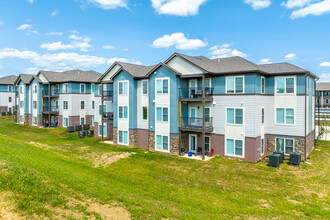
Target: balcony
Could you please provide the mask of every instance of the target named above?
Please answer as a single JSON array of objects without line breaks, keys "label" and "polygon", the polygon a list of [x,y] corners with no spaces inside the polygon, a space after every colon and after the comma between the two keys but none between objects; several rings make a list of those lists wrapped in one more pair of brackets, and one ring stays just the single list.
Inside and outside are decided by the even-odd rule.
[{"label": "balcony", "polygon": [[43,106],[43,113],[45,113],[58,114],[59,112],[59,107],[57,106],[51,106],[49,109],[49,106]]},{"label": "balcony", "polygon": [[107,123],[112,122],[113,122],[113,112],[104,112],[103,115],[103,121],[105,122],[109,122]]},{"label": "balcony", "polygon": [[104,100],[112,100],[113,98],[113,91],[103,91],[103,96]]},{"label": "balcony", "polygon": [[[202,87],[198,87],[196,88],[190,88],[186,89],[182,88],[179,89],[179,99],[182,101],[199,101],[203,100],[203,89]],[[212,101],[213,99],[213,88],[207,87],[205,89],[205,97],[206,101]]]},{"label": "balcony", "polygon": [[49,91],[47,90],[42,90],[42,96],[45,97],[49,97],[47,96],[54,97],[58,97],[60,92],[58,89],[54,89],[56,90],[52,90],[51,89],[50,94],[49,96]]},{"label": "balcony", "polygon": [[[196,131],[198,132],[203,131],[203,118],[184,117],[182,117],[181,120],[181,125],[180,129],[182,130],[191,131]],[[213,119],[212,117],[208,117],[206,118],[205,119],[205,126],[204,128],[205,132],[212,132],[213,130]]]}]

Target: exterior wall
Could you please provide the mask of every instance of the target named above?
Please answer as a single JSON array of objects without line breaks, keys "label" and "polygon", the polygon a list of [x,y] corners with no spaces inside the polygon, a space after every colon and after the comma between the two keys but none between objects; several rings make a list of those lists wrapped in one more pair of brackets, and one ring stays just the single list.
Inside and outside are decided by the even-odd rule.
[{"label": "exterior wall", "polygon": [[149,138],[149,130],[145,129],[137,129],[137,136],[136,147],[139,148],[143,149],[148,150]]},{"label": "exterior wall", "polygon": [[95,122],[94,127],[94,137],[99,137],[98,132],[99,128],[98,124],[99,126],[98,122]]},{"label": "exterior wall", "polygon": [[312,131],[308,134],[306,140],[307,138],[307,157],[311,154],[315,147],[315,130]]},{"label": "exterior wall", "polygon": [[182,74],[182,75],[197,74],[201,74],[203,73],[202,70],[193,65],[194,64],[189,63],[180,57],[176,57],[178,56],[175,57],[167,63],[167,64],[178,72]]},{"label": "exterior wall", "polygon": [[110,123],[106,123],[107,127],[107,137],[105,138],[112,140],[113,140],[113,125]]},{"label": "exterior wall", "polygon": [[115,143],[115,145],[118,141],[118,129],[114,127],[113,130],[113,143]]},{"label": "exterior wall", "polygon": [[138,136],[137,131],[136,129],[132,129],[130,130],[129,131],[129,146],[134,147],[136,147],[137,143]]},{"label": "exterior wall", "polygon": [[[148,90],[148,94],[146,95],[143,94],[143,87],[142,85],[144,80],[141,80],[137,81],[137,128],[142,129],[148,129],[149,125],[149,92]],[[148,111],[148,118],[147,120],[143,120],[143,107],[147,107]],[[149,86],[149,82],[150,81],[146,80],[148,83],[148,88]],[[149,90],[149,87],[148,89]]]},{"label": "exterior wall", "polygon": [[68,117],[69,123],[68,121],[69,126],[74,126],[79,124],[80,126],[80,116],[70,116]]},{"label": "exterior wall", "polygon": [[[0,112],[8,112],[10,108],[13,114],[15,106],[16,99],[15,101],[15,92],[0,92]],[[12,102],[9,102],[9,97],[11,97]]]}]

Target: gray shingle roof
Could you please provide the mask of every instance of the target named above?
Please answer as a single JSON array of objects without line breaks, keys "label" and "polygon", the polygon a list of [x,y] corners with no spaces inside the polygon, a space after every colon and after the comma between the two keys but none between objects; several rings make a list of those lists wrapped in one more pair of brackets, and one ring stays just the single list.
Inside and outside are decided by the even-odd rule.
[{"label": "gray shingle roof", "polygon": [[55,83],[74,82],[97,82],[101,75],[100,73],[93,71],[84,71],[77,69],[68,71],[63,72],[45,71],[40,71],[38,75],[41,73],[42,74],[43,74],[50,83]]},{"label": "gray shingle roof", "polygon": [[121,66],[123,70],[124,70],[134,77],[135,78],[141,78],[146,77],[146,76],[149,72],[149,71],[153,69],[156,65],[146,66],[134,64],[127,63],[121,62],[115,62],[117,63]]},{"label": "gray shingle roof", "polygon": [[29,85],[33,79],[35,75],[29,74],[20,74],[18,80],[22,80],[24,84],[25,84]]},{"label": "gray shingle roof", "polygon": [[330,91],[330,82],[326,82],[322,83],[317,83],[316,86],[316,91]]},{"label": "gray shingle roof", "polygon": [[16,81],[18,77],[19,76],[11,75],[9,76],[1,77],[0,80],[0,85],[14,85],[14,84]]},{"label": "gray shingle roof", "polygon": [[271,74],[283,74],[301,73],[305,73],[310,72],[306,70],[292,64],[285,62],[286,63],[281,63],[267,64],[259,65],[260,70],[266,73]]}]

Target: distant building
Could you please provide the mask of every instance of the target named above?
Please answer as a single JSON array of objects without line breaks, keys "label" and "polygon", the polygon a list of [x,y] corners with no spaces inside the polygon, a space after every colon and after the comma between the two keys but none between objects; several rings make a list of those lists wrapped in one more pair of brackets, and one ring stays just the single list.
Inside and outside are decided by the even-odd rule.
[{"label": "distant building", "polygon": [[15,108],[16,108],[15,97],[15,88],[14,84],[17,79],[17,76],[11,75],[12,76],[8,76],[0,78],[0,112],[14,112]]},{"label": "distant building", "polygon": [[317,83],[316,86],[316,107],[325,108],[329,108],[330,106],[330,82],[327,82],[323,83]]}]

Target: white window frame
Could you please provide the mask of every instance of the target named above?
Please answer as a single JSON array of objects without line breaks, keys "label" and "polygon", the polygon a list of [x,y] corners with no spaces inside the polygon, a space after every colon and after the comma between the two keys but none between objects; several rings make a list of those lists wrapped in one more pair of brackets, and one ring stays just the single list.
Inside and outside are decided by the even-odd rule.
[{"label": "white window frame", "polygon": [[92,101],[92,107],[91,105],[93,111],[94,109],[95,111],[95,101]]},{"label": "white window frame", "polygon": [[68,118],[67,117],[63,117],[63,127],[67,127],[68,125]]},{"label": "white window frame", "polygon": [[[198,138],[197,134],[189,134],[189,152],[196,153],[198,148],[198,139],[196,138]],[[191,147],[191,137],[195,137],[196,149],[197,150],[192,150]]]},{"label": "white window frame", "polygon": [[[280,126],[284,126],[282,125],[289,126],[295,126],[296,124],[296,108],[292,107],[293,108],[285,108],[277,107],[279,108],[275,108],[275,123],[273,124]],[[293,109],[294,113],[293,115],[294,119],[294,123],[292,124],[287,124],[286,121],[286,110],[288,109]],[[277,123],[277,109],[284,109],[284,123]]]},{"label": "white window frame", "polygon": [[68,101],[63,100],[63,110],[68,110]]},{"label": "white window frame", "polygon": [[[265,92],[266,88],[266,84],[265,77],[262,76],[261,79],[261,88],[260,92],[261,94],[265,94],[266,90]],[[264,85],[263,87],[262,81],[264,81]]]},{"label": "white window frame", "polygon": [[[148,80],[142,80],[141,85],[142,85],[141,88],[142,88],[141,91],[142,89],[141,94],[144,96],[148,96],[149,92],[149,87],[148,89],[149,85]],[[144,94],[143,88],[144,90],[143,86],[144,82],[147,82],[147,94]]]},{"label": "white window frame", "polygon": [[[32,121],[33,119],[33,125],[37,125],[38,123],[38,118],[34,116],[33,117]],[[34,120],[35,119],[37,120]]]},{"label": "white window frame", "polygon": [[[239,75],[241,76],[228,76],[226,77],[225,86],[225,90],[226,94],[245,94],[245,79],[244,75]],[[240,78],[242,77],[243,79],[243,92],[241,92],[237,93],[236,90],[236,78]],[[228,93],[227,88],[227,82],[228,78],[234,78],[234,92],[232,93]]]},{"label": "white window frame", "polygon": [[[80,103],[80,110],[86,111],[86,101],[85,100],[81,100]],[[84,102],[84,109],[81,108],[82,104],[81,106],[82,102]]]},{"label": "white window frame", "polygon": [[[86,125],[85,117],[80,117],[80,121],[80,125],[84,125],[85,123]],[[83,124],[81,122],[82,122],[82,118],[84,122]]]},{"label": "white window frame", "polygon": [[[169,123],[170,119],[170,116],[169,107],[165,106],[156,106],[155,110],[155,114],[156,118],[155,122],[160,123]],[[168,109],[168,115],[167,113],[168,117],[168,120],[166,121],[164,121],[164,118],[163,109],[166,108]],[[158,121],[157,118],[157,108],[161,108],[161,121]]]},{"label": "white window frame", "polygon": [[[205,107],[205,109],[209,109],[209,115],[210,121],[209,122],[205,121],[206,123],[210,123],[211,122],[212,114],[212,108],[210,107]],[[205,110],[205,112],[206,112],[206,111]],[[205,118],[206,118],[206,117],[205,116]]]},{"label": "white window frame", "polygon": [[261,115],[261,123],[260,121],[261,125],[263,125],[265,124],[265,108],[263,107],[261,107],[261,113],[260,111]]},{"label": "white window frame", "polygon": [[293,140],[293,152],[297,152],[295,150],[295,139],[291,138],[277,137],[275,139],[275,149],[276,151],[276,147],[277,139],[284,139],[284,154],[286,155],[290,155],[286,153],[286,140]]},{"label": "white window frame", "polygon": [[[225,119],[226,125],[231,126],[244,126],[245,124],[245,108],[243,107],[226,107],[225,110]],[[227,121],[227,109],[234,109],[234,124],[229,124]],[[242,114],[243,119],[242,120],[242,124],[236,124],[236,109],[242,109],[243,111],[243,116]]]},{"label": "white window frame", "polygon": [[[225,137],[225,156],[239,158],[245,158],[245,140],[243,139],[237,139],[233,138]],[[227,139],[231,139],[234,140],[234,151],[234,155],[228,154],[227,153]],[[235,144],[236,140],[238,141],[242,141],[242,156],[236,155],[235,154],[236,153],[235,150]]]},{"label": "white window frame", "polygon": [[8,86],[8,92],[12,92],[12,86]]},{"label": "white window frame", "polygon": [[[297,85],[297,83],[296,76],[278,76],[274,78],[275,82],[274,94],[277,95],[281,96],[282,95],[296,95]],[[294,80],[294,92],[292,93],[287,93],[286,90],[286,79],[288,78],[293,78]],[[278,93],[277,90],[277,79],[279,78],[284,78],[284,93]]]},{"label": "white window frame", "polygon": [[[142,121],[148,121],[149,117],[149,110],[148,106],[142,106],[142,115],[141,113],[142,117]],[[147,119],[144,119],[143,116],[143,109],[146,108],[147,108]]]},{"label": "white window frame", "polygon": [[66,83],[64,85],[63,83],[63,87],[62,90],[64,94],[70,93],[69,92],[69,85],[70,84]]},{"label": "white window frame", "polygon": [[[170,78],[168,77],[164,77],[160,78],[156,78],[155,81],[155,93],[156,97],[158,95],[169,95],[170,93]],[[168,82],[168,92],[166,93],[164,93],[163,88],[164,88],[163,83],[164,80],[167,80]],[[157,81],[161,81],[161,93],[157,93]]]},{"label": "white window frame", "polygon": [[[102,135],[102,129],[100,129],[100,125],[102,128],[102,124],[98,124],[98,136],[101,137]],[[103,135],[105,130],[106,135],[107,133],[107,126],[105,122],[103,125]]]},{"label": "white window frame", "polygon": [[[118,92],[118,96],[122,96],[123,95],[127,96],[129,93],[129,80],[120,80],[122,81],[118,81],[118,89],[117,88]],[[123,91],[121,92],[123,92],[121,95],[119,89],[120,86],[119,86],[122,82],[123,86],[122,87]],[[127,94],[124,93],[124,90],[125,92],[124,85],[126,82],[127,84]]]},{"label": "white window frame", "polygon": [[8,102],[11,103],[12,103],[12,97],[10,95],[8,98]]},{"label": "white window frame", "polygon": [[[33,109],[37,109],[38,105],[38,102],[36,101],[32,101],[32,105]],[[34,104],[35,102],[35,106]]]},{"label": "white window frame", "polygon": [[[86,84],[82,83],[80,85],[80,92],[81,94],[85,94],[86,92]],[[84,92],[82,92],[82,85],[84,88]]]},{"label": "white window frame", "polygon": [[[128,130],[118,130],[118,134],[116,135],[118,135],[118,139],[116,140],[118,140],[118,144],[123,145],[129,145],[129,131]],[[121,141],[124,141],[125,137],[124,139],[124,133],[127,132],[127,143],[124,142],[120,142],[119,134],[120,132],[121,131],[123,135],[123,140]]]},{"label": "white window frame", "polygon": [[[121,105],[121,106],[118,106],[118,119],[121,120],[128,120],[129,118],[129,106],[125,105]],[[120,107],[124,108],[123,109],[123,116],[121,119],[119,115],[120,110],[119,112]],[[125,107],[127,107],[127,118],[124,118],[124,111]]]},{"label": "white window frame", "polygon": [[263,138],[261,138],[260,143],[260,154],[262,157],[265,153],[265,139]]},{"label": "white window frame", "polygon": [[[160,134],[155,134],[155,150],[159,152],[164,152],[169,153],[170,151],[170,135]],[[168,137],[168,150],[164,150],[163,147],[164,146],[163,139],[164,136]],[[157,146],[157,136],[161,136],[161,141],[162,149],[158,149]]]},{"label": "white window frame", "polygon": [[[206,136],[203,138],[207,139],[205,138],[209,138],[209,151],[207,152],[210,152],[212,148],[211,143],[211,136]],[[204,139],[204,141],[204,145],[206,142]],[[205,145],[204,146],[205,149]]]},{"label": "white window frame", "polygon": [[208,87],[205,83],[205,88],[212,88],[212,78],[210,77],[203,79],[205,80],[209,80],[210,81],[210,85]]}]

